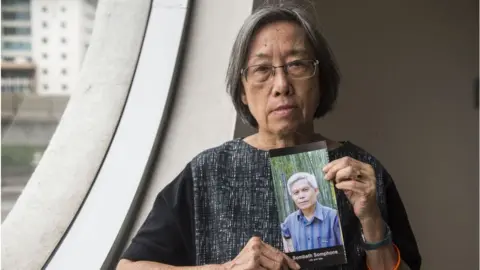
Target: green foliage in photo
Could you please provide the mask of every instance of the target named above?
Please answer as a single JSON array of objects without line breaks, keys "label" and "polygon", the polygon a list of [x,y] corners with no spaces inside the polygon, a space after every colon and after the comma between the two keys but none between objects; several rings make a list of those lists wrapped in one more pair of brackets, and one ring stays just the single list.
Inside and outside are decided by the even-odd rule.
[{"label": "green foliage in photo", "polygon": [[322,149],[301,153],[275,157],[271,158],[271,162],[272,176],[274,183],[277,205],[280,216],[279,215],[280,220],[284,220],[289,214],[296,210],[296,208],[293,201],[288,193],[287,184],[289,177],[298,172],[306,172],[314,175],[317,181],[319,190],[318,200],[322,205],[336,209],[337,208],[334,185],[331,182],[324,180],[324,175],[322,169],[329,161],[327,149]]}]

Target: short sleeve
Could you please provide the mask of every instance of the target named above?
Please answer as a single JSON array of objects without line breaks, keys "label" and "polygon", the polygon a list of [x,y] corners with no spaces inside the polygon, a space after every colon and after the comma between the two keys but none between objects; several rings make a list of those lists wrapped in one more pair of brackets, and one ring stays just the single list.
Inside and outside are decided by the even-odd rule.
[{"label": "short sleeve", "polygon": [[290,228],[288,227],[286,222],[282,223],[281,224],[281,228],[282,236],[285,238],[291,238]]},{"label": "short sleeve", "polygon": [[403,261],[409,266],[411,270],[419,270],[421,266],[421,258],[415,237],[410,225],[406,210],[394,182],[388,172],[385,172],[386,182],[386,196],[388,212],[388,220],[387,222],[392,232],[393,243],[399,248],[401,255]]},{"label": "short sleeve", "polygon": [[176,178],[159,193],[149,214],[123,255],[122,258],[134,261],[152,261],[177,266],[188,266],[195,265],[195,245],[193,235],[193,186],[190,165],[188,165]]}]

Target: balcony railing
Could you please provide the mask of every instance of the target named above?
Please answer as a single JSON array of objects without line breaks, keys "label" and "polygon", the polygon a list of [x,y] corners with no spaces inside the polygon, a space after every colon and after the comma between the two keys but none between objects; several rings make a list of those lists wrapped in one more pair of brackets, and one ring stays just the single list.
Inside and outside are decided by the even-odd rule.
[{"label": "balcony railing", "polygon": [[35,92],[35,85],[33,79],[29,78],[25,78],[17,77],[15,78],[2,78],[1,83],[1,87],[2,93],[10,92],[17,93],[31,93]]}]

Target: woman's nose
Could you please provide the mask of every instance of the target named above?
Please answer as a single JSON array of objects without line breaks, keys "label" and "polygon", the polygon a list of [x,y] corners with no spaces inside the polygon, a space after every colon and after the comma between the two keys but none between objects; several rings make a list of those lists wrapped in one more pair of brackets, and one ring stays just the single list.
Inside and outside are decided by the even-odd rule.
[{"label": "woman's nose", "polygon": [[282,95],[286,95],[290,94],[291,91],[289,83],[287,78],[287,74],[281,69],[280,69],[275,72],[273,82],[273,87],[274,95],[277,96]]}]

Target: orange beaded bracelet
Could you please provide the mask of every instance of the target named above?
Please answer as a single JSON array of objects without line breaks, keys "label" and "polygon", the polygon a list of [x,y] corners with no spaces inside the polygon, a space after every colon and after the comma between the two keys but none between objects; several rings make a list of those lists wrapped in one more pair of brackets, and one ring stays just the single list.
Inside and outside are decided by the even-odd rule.
[{"label": "orange beaded bracelet", "polygon": [[[401,262],[401,258],[399,249],[398,248],[395,244],[392,244],[397,254],[397,261],[395,266],[394,266],[393,270],[398,270],[400,266]],[[370,270],[372,269],[368,266],[368,265],[367,263],[367,269]]]}]

